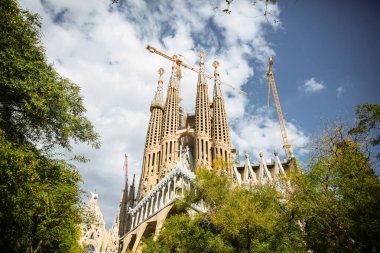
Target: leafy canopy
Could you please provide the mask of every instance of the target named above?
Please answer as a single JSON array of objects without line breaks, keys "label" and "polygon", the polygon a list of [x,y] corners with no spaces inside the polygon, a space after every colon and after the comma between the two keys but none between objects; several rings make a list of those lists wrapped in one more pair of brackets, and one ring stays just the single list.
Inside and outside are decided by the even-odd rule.
[{"label": "leafy canopy", "polygon": [[[172,215],[165,221],[163,229],[156,239],[145,239],[145,252],[305,252],[309,250],[316,252],[377,252],[380,248],[379,236],[380,232],[380,182],[368,157],[366,147],[377,144],[379,119],[378,111],[379,105],[360,105],[357,110],[358,118],[358,126],[349,130],[341,123],[327,129],[310,144],[312,149],[308,170],[299,173],[297,169],[288,172],[287,178],[283,178],[275,184],[259,185],[237,185],[224,173],[219,173],[223,167],[221,161],[215,161],[213,170],[197,169],[196,177],[193,183],[196,190],[191,191],[183,201],[179,201],[176,206],[182,208],[182,213]],[[204,214],[190,212],[189,204],[203,201],[209,210]],[[282,185],[281,192],[275,185]]]},{"label": "leafy canopy", "polygon": [[47,63],[44,49],[41,43],[41,23],[38,15],[20,9],[16,1],[12,0],[3,0],[0,6],[0,85],[1,89],[0,98],[0,127],[8,138],[18,142],[30,142],[42,144],[48,148],[59,147],[70,149],[70,139],[79,142],[86,142],[98,148],[98,136],[94,131],[93,126],[84,114],[85,110],[79,87],[57,73],[51,65]]},{"label": "leafy canopy", "polygon": [[24,252],[29,245],[35,248],[40,247],[46,252],[77,252],[79,246],[77,241],[79,234],[78,225],[81,221],[80,191],[79,186],[81,178],[77,171],[63,160],[52,159],[45,156],[31,144],[18,145],[7,140],[2,130],[0,130],[0,224],[0,247],[5,252]]},{"label": "leafy canopy", "polygon": [[318,252],[371,252],[375,249],[380,249],[378,238],[380,231],[380,182],[374,171],[372,166],[367,157],[362,143],[355,141],[355,136],[350,135],[346,128],[341,124],[337,124],[324,132],[314,143],[308,172],[297,176],[292,182],[293,191],[288,198],[289,204],[293,206],[304,225],[305,237],[308,248]]},{"label": "leafy canopy", "polygon": [[[357,106],[356,112],[357,118],[357,125],[353,128],[349,130],[349,134],[362,142],[366,145],[370,145],[376,148],[380,143],[380,104],[363,104]],[[380,151],[376,155],[377,159],[380,160]]]},{"label": "leafy canopy", "polygon": [[79,86],[58,74],[51,64],[47,63],[45,52],[41,40],[41,24],[39,16],[21,9],[16,0],[2,0],[0,6],[0,171],[0,248],[6,252],[80,252],[78,225],[81,221],[81,192],[79,185],[81,178],[75,168],[63,160],[56,159],[53,153],[55,148],[70,150],[72,141],[88,143],[94,147],[99,147],[98,135],[90,122],[86,117]]},{"label": "leafy canopy", "polygon": [[[161,232],[156,241],[151,239],[146,241],[144,252],[273,252],[298,252],[306,249],[302,239],[302,234],[287,205],[283,202],[279,191],[273,185],[240,186],[235,185],[229,176],[223,173],[219,174],[204,168],[198,168],[194,185],[197,190],[190,193],[183,203],[192,203],[202,199],[208,208],[208,212],[204,214],[189,215],[185,213],[176,214],[167,219]],[[182,203],[177,205],[183,207]]]}]

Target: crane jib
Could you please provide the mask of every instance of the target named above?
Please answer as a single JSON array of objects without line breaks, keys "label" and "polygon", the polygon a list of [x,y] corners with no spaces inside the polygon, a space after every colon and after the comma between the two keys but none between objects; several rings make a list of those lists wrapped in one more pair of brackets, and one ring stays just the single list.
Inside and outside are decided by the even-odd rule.
[{"label": "crane jib", "polygon": [[[185,63],[181,60],[177,59],[176,56],[171,57],[167,54],[155,48],[150,45],[147,45],[146,48],[149,52],[157,54],[169,60],[176,62],[179,66],[183,66],[183,67],[193,71],[197,73],[199,73],[199,71],[193,67]],[[228,87],[238,93],[242,95],[247,96],[247,93],[235,87],[234,86],[223,81],[220,81],[220,83]],[[214,79],[214,77],[206,73],[205,72],[205,77],[209,79]]]}]

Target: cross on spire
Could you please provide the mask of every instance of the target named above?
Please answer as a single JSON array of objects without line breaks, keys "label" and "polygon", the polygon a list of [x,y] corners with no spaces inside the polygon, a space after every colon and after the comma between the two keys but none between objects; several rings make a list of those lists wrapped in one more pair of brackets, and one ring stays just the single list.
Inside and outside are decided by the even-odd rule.
[{"label": "cross on spire", "polygon": [[163,75],[165,72],[166,71],[162,68],[161,67],[158,71],[159,75],[159,79],[158,84],[160,88],[162,88],[163,80]]},{"label": "cross on spire", "polygon": [[219,63],[217,60],[214,60],[213,64],[211,65],[215,68],[214,72],[214,76],[217,80],[219,77],[219,75],[218,68],[220,64]]},{"label": "cross on spire", "polygon": [[203,59],[205,54],[204,51],[200,51],[199,53],[200,59],[200,66],[204,66],[204,59]]}]

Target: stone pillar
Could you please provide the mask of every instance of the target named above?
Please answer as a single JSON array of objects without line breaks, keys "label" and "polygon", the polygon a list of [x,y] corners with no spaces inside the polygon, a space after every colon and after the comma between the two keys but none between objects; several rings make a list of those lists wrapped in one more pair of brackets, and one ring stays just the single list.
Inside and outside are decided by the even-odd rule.
[{"label": "stone pillar", "polygon": [[136,214],[135,225],[136,227],[139,223],[140,218],[140,214],[139,210],[136,210]]},{"label": "stone pillar", "polygon": [[177,196],[176,191],[177,176],[175,175],[173,178],[173,194],[172,198],[176,197]]},{"label": "stone pillar", "polygon": [[139,219],[140,223],[143,221],[144,217],[143,218],[144,212],[143,213],[144,209],[144,206],[141,206],[139,213],[140,212],[139,218],[141,219]]},{"label": "stone pillar", "polygon": [[166,199],[165,203],[168,203],[170,200],[170,194],[171,196],[170,192],[171,184],[171,180],[169,180],[167,190]]},{"label": "stone pillar", "polygon": [[166,203],[164,202],[165,200],[164,201],[165,193],[164,195],[165,191],[165,186],[162,187],[162,192],[160,207],[161,207]]},{"label": "stone pillar", "polygon": [[158,190],[156,193],[156,198],[155,209],[155,213],[159,208],[160,202],[159,204],[160,201],[159,196],[160,198],[160,193]]},{"label": "stone pillar", "polygon": [[132,214],[131,228],[131,231],[134,227],[135,217],[135,214]]},{"label": "stone pillar", "polygon": [[155,195],[152,195],[151,199],[150,210],[150,214],[153,214],[154,212],[154,199]]},{"label": "stone pillar", "polygon": [[144,217],[143,215],[144,219],[142,220],[145,220],[148,216],[149,205],[148,204],[150,203],[146,202],[144,205]]}]

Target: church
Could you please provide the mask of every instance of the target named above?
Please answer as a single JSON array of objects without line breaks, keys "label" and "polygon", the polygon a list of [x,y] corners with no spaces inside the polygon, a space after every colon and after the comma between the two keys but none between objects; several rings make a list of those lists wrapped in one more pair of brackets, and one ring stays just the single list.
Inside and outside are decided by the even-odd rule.
[{"label": "church", "polygon": [[[275,181],[279,175],[287,176],[285,172],[296,167],[296,160],[288,144],[287,158],[281,161],[277,152],[274,152],[274,159],[266,160],[263,153],[259,153],[259,163],[252,165],[247,153],[244,164],[240,164],[239,155],[231,145],[230,131],[218,69],[219,65],[218,60],[213,62],[214,71],[213,76],[213,92],[211,102],[208,93],[207,75],[205,69],[204,52],[200,51],[199,70],[192,69],[198,73],[197,87],[194,113],[185,113],[181,105],[180,83],[181,79],[181,65],[185,66],[177,56],[172,57],[173,64],[165,101],[163,91],[163,79],[164,69],[160,68],[158,72],[159,76],[157,88],[150,106],[150,118],[146,136],[140,181],[138,187],[135,186],[135,177],[129,186],[128,181],[128,159],[126,155],[124,165],[126,176],[124,188],[120,203],[120,211],[111,230],[106,230],[100,209],[96,205],[97,195],[93,195],[88,204],[89,208],[94,209],[99,221],[95,227],[82,227],[83,235],[80,241],[93,247],[86,249],[90,252],[115,252],[124,253],[128,251],[141,252],[141,238],[159,234],[165,221],[171,214],[171,210],[176,200],[183,197],[186,191],[190,190],[192,186],[191,182],[195,177],[195,168],[200,167],[212,168],[215,162],[222,163],[221,172],[230,175],[234,180],[236,184],[262,184]],[[207,207],[200,203],[190,205],[189,215],[195,212],[207,212]],[[271,74],[271,57],[268,72],[269,81],[274,78]]]},{"label": "church", "polygon": [[[279,174],[286,175],[286,171],[296,166],[296,161],[293,155],[281,161],[277,153],[274,153],[274,159],[266,160],[263,153],[259,153],[259,164],[251,164],[247,153],[245,157],[245,163],[240,165],[236,150],[231,146],[230,131],[218,69],[220,63],[214,60],[213,87],[212,101],[209,97],[207,80],[205,70],[204,51],[200,53],[197,87],[194,113],[185,113],[181,106],[180,86],[181,76],[181,60],[175,56],[172,57],[173,64],[165,101],[163,91],[163,69],[158,69],[159,76],[157,88],[150,106],[150,118],[146,136],[144,153],[142,163],[142,173],[138,188],[135,189],[134,180],[129,186],[127,178],[120,204],[119,225],[119,243],[118,252],[124,253],[129,250],[135,252],[141,252],[140,240],[144,237],[159,234],[165,219],[171,215],[171,209],[176,199],[183,197],[184,193],[192,187],[191,182],[195,177],[194,170],[199,166],[210,168],[217,159],[225,164],[223,173],[228,173],[237,184],[250,184],[272,182]],[[189,212],[204,212],[208,209],[201,203],[191,205]]]}]

